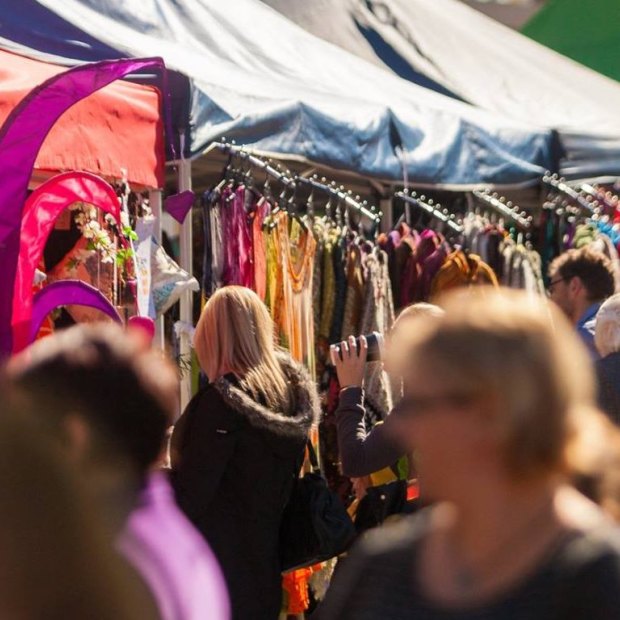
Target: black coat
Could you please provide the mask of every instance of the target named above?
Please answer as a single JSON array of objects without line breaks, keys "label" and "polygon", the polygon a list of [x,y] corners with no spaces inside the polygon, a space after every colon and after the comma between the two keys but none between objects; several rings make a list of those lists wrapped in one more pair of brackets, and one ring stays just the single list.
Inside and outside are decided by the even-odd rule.
[{"label": "black coat", "polygon": [[620,352],[615,352],[597,361],[595,366],[598,382],[598,400],[601,408],[616,424],[620,424]]},{"label": "black coat", "polygon": [[316,389],[305,370],[282,355],[280,360],[295,394],[294,411],[275,413],[257,403],[231,379],[221,378],[198,393],[192,400],[176,425],[171,446],[173,481],[179,505],[203,534],[220,561],[229,590],[235,620],[276,620],[280,609],[282,596],[278,548],[278,536],[282,512],[291,494],[293,482],[303,458],[303,452],[311,425],[315,422],[318,410]]}]

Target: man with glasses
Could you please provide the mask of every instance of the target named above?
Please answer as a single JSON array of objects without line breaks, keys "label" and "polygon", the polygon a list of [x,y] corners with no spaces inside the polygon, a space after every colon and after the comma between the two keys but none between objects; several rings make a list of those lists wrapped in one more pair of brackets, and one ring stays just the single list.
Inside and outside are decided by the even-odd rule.
[{"label": "man with glasses", "polygon": [[548,287],[549,296],[560,308],[574,325],[589,351],[593,359],[598,359],[599,355],[594,344],[594,334],[597,314],[602,302],[616,292],[613,268],[611,262],[603,253],[587,248],[569,250],[556,258],[549,267],[550,281]]}]

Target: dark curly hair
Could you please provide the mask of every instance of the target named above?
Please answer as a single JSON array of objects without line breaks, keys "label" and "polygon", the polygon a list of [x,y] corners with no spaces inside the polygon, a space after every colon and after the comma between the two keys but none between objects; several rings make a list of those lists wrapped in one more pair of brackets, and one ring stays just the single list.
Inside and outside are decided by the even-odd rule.
[{"label": "dark curly hair", "polygon": [[587,248],[569,250],[560,255],[550,264],[549,273],[552,280],[557,279],[558,276],[567,282],[574,277],[579,278],[588,292],[588,298],[593,301],[603,300],[615,293],[615,279],[611,262],[604,253]]}]

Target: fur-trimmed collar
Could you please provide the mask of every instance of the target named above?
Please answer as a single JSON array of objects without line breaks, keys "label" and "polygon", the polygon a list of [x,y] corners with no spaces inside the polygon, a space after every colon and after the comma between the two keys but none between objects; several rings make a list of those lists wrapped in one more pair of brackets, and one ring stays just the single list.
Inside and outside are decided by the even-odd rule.
[{"label": "fur-trimmed collar", "polygon": [[299,438],[306,438],[312,425],[318,421],[320,413],[320,408],[316,386],[305,368],[292,360],[288,354],[278,353],[277,358],[292,388],[294,404],[294,409],[291,413],[277,412],[273,411],[257,402],[239,387],[224,377],[220,377],[212,385],[217,391],[228,406],[245,416],[252,425],[278,435]]}]

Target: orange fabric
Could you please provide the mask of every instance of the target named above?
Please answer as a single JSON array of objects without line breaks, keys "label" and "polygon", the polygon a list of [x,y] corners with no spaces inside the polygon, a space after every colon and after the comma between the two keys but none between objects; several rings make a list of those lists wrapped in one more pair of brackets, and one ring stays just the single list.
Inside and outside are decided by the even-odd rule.
[{"label": "orange fabric", "polygon": [[322,564],[318,564],[307,568],[299,569],[283,575],[283,587],[287,595],[287,613],[291,615],[303,614],[308,608],[310,603],[309,599],[308,582],[311,576],[322,568]]},{"label": "orange fabric", "polygon": [[[130,183],[151,188],[163,187],[165,158],[163,124],[160,112],[160,94],[155,88],[117,81],[78,103],[61,116],[47,137],[36,160],[35,170],[53,172],[75,170],[84,170],[106,177],[121,179],[125,168]],[[29,91],[47,79],[68,68],[29,59],[6,51],[0,51],[0,125]]]},{"label": "orange fabric", "polygon": [[431,298],[434,298],[442,293],[457,287],[477,285],[490,285],[497,288],[499,285],[497,278],[491,267],[482,261],[480,257],[474,254],[466,255],[462,250],[456,250],[448,256],[445,262],[433,280],[431,294]]}]

